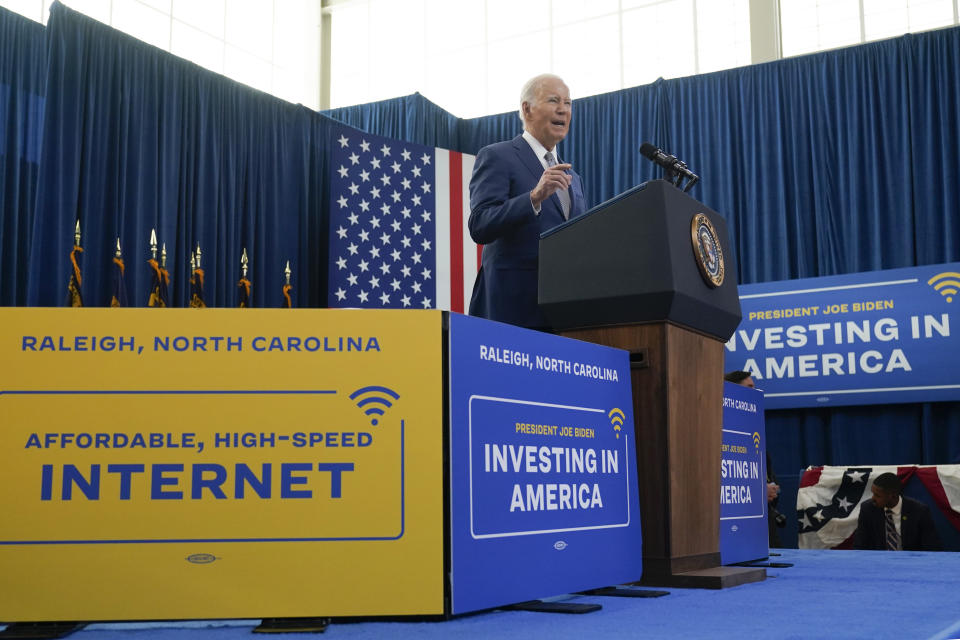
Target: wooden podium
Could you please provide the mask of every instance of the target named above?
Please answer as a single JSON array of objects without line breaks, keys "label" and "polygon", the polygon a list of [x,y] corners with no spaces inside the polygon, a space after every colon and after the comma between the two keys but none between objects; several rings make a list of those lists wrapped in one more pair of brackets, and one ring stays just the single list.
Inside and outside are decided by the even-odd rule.
[{"label": "wooden podium", "polygon": [[723,588],[766,579],[765,569],[720,566],[719,515],[723,375],[723,345],[741,321],[735,263],[729,251],[725,219],[664,180],[645,183],[542,235],[540,243],[539,302],[549,322],[561,335],[630,351],[643,545],[643,584],[680,587]]}]

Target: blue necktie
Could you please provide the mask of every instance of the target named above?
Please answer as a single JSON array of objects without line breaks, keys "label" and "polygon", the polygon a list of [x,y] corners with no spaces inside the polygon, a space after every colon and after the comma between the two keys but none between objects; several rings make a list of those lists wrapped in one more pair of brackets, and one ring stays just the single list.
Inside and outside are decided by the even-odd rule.
[{"label": "blue necktie", "polygon": [[889,550],[895,551],[900,549],[900,534],[897,532],[893,518],[893,513],[891,509],[885,509],[885,529],[886,549]]},{"label": "blue necktie", "polygon": [[[556,192],[561,204],[562,211],[565,219],[569,219],[570,211],[570,197],[568,189],[561,189]],[[556,165],[557,163],[553,153],[549,151],[547,151],[544,157],[546,161],[548,168]]]}]

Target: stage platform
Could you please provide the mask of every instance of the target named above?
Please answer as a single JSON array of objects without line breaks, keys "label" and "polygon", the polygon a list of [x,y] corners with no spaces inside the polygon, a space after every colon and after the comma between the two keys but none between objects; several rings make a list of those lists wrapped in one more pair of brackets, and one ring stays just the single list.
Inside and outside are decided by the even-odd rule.
[{"label": "stage platform", "polygon": [[[595,638],[696,639],[859,639],[901,638],[943,640],[960,636],[960,553],[938,553],[802,550],[778,550],[782,555],[770,560],[795,564],[790,568],[768,568],[768,580],[724,590],[671,589],[668,596],[657,598],[626,598],[591,596],[565,596],[559,600],[602,604],[602,610],[580,615],[495,610],[439,622],[349,621],[334,620],[322,636],[310,633],[283,634],[278,637],[293,639],[325,637],[342,639],[385,638],[447,639],[452,637],[476,639],[554,640]],[[69,636],[76,640],[237,640],[259,636],[251,633],[260,620],[234,620],[149,623],[91,624]],[[389,585],[372,585],[372,589],[389,589]],[[317,615],[324,613],[318,602]]]}]

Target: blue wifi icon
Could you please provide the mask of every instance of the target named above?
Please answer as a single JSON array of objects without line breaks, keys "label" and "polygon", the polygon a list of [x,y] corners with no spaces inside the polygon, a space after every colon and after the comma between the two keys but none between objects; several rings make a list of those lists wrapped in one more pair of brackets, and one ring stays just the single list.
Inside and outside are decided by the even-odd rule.
[{"label": "blue wifi icon", "polygon": [[378,422],[377,416],[383,416],[386,409],[390,408],[393,404],[390,399],[397,400],[401,397],[396,392],[386,387],[380,386],[366,386],[355,391],[349,395],[350,399],[356,402],[357,407],[362,409],[367,416],[371,418],[371,425],[376,426]]}]

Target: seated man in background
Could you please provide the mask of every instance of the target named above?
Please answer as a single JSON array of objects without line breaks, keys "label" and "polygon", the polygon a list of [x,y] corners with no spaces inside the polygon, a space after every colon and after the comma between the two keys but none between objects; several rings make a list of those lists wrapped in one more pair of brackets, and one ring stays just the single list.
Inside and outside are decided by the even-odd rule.
[{"label": "seated man in background", "polygon": [[872,488],[873,499],[861,504],[857,528],[854,535],[853,549],[877,550],[942,551],[942,546],[935,528],[929,508],[923,503],[901,495],[903,486],[895,473],[884,473],[875,478]]}]

